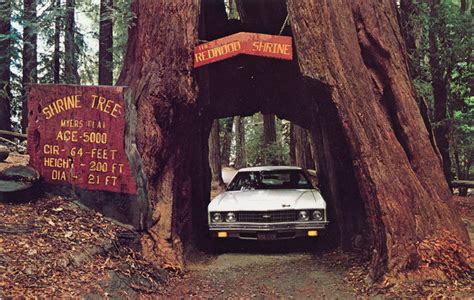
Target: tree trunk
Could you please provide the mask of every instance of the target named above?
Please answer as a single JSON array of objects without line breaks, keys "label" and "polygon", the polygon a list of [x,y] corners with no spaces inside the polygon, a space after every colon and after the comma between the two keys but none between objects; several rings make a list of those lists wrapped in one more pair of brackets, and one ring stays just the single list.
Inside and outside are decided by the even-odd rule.
[{"label": "tree trunk", "polygon": [[[465,228],[453,205],[452,196],[444,175],[442,166],[429,140],[428,134],[416,104],[414,92],[408,73],[405,45],[402,41],[397,21],[394,1],[333,1],[311,0],[302,1],[290,0],[287,5],[299,60],[299,66],[308,88],[319,91],[330,98],[326,105],[334,107],[346,142],[369,224],[372,247],[372,276],[376,279],[385,273],[396,275],[402,273],[415,276],[424,263],[417,246],[429,244],[438,238],[445,242],[451,238],[461,245],[469,241]],[[441,277],[438,273],[426,269],[418,275]],[[453,258],[455,254],[446,248],[446,255]]]},{"label": "tree trunk", "polygon": [[312,167],[317,173],[318,171],[318,163],[319,159],[318,154],[318,149],[316,140],[313,134],[308,130],[307,132],[309,145],[310,151],[310,155],[311,159]]},{"label": "tree trunk", "polygon": [[113,0],[100,0],[100,17],[99,40],[99,85],[113,85],[113,55],[112,51],[113,43],[113,22],[112,18],[113,4]]},{"label": "tree trunk", "polygon": [[431,75],[433,92],[434,104],[433,123],[434,121],[434,136],[443,161],[444,173],[449,183],[451,180],[451,162],[449,152],[449,137],[450,127],[447,121],[448,83],[448,78],[451,74],[446,74],[447,70],[440,63],[440,57],[437,36],[437,31],[440,30],[438,23],[438,13],[440,2],[440,0],[430,0],[430,18],[432,23],[429,29],[429,60]]},{"label": "tree trunk", "polygon": [[[414,3],[413,0],[400,0],[400,12],[399,16],[400,29],[405,42],[406,47],[409,57],[414,57],[417,53],[416,51],[422,34],[423,26],[417,23],[416,21],[420,14],[419,7],[420,4]],[[412,64],[418,60],[416,59],[411,59],[407,62],[411,65],[409,69],[413,79],[416,78],[421,74],[419,74],[420,66]]]},{"label": "tree trunk", "polygon": [[263,141],[264,147],[267,147],[275,143],[276,143],[276,134],[275,119],[275,115],[273,114],[263,114]]},{"label": "tree trunk", "polygon": [[64,49],[65,53],[64,64],[65,62],[64,72],[65,82],[72,84],[80,84],[80,79],[77,67],[77,47],[75,41],[75,0],[66,0],[65,28]]},{"label": "tree trunk", "polygon": [[294,129],[295,151],[295,165],[305,169],[314,169],[314,162],[312,157],[308,134],[306,129],[294,124]]},{"label": "tree trunk", "polygon": [[[247,66],[258,61],[238,57],[227,65],[236,66],[224,73],[234,87],[228,98],[208,99],[199,97],[193,76],[193,48],[197,43],[198,15],[201,7],[198,1],[133,1],[132,10],[137,17],[131,28],[127,53],[119,84],[129,86],[138,111],[138,121],[142,128],[136,135],[148,179],[149,200],[154,212],[152,226],[143,234],[141,241],[144,257],[150,262],[167,267],[182,267],[183,243],[190,239],[192,229],[205,229],[210,175],[207,154],[211,106],[229,108],[228,115],[219,112],[221,117],[265,109],[309,128],[322,154],[319,158],[323,193],[331,196],[328,213],[343,237],[363,229],[367,222],[370,238],[366,244],[371,246],[372,275],[376,280],[384,274],[441,277],[438,271],[449,271],[451,260],[464,265],[459,250],[469,241],[464,225],[453,207],[452,195],[416,104],[413,88],[408,73],[404,44],[398,27],[394,0],[327,1],[323,0],[288,0],[289,14],[301,76],[279,78],[299,83],[290,90],[292,95],[301,86],[306,98],[295,97],[289,106],[287,96],[282,103],[271,97],[264,99],[253,97],[249,103],[239,92],[251,93],[250,84],[237,86],[236,78],[249,84],[253,78],[243,81],[242,76],[250,75]],[[244,145],[241,117],[236,117],[240,146]],[[293,65],[274,62],[274,66],[286,70]],[[424,268],[433,256],[437,263]],[[345,239],[341,243],[346,249],[351,239]],[[434,249],[433,242],[442,245]]]},{"label": "tree trunk", "polygon": [[474,16],[474,4],[472,0],[461,0],[461,4],[460,9],[461,14],[463,15],[470,12],[471,16]]},{"label": "tree trunk", "polygon": [[22,94],[22,117],[21,124],[23,133],[26,133],[26,129],[28,124],[28,107],[26,91],[29,84],[37,82],[37,39],[36,8],[36,0],[24,0],[23,22],[23,49],[22,53],[23,59]]},{"label": "tree trunk", "polygon": [[10,0],[0,3],[0,35],[7,37],[0,39],[0,130],[11,130],[10,110],[11,89],[10,80],[11,70],[10,72],[11,46],[10,32],[11,28],[11,5]]},{"label": "tree trunk", "polygon": [[[463,168],[461,164],[460,158],[459,155],[459,151],[458,147],[453,147],[453,153],[456,170],[456,174],[457,180],[463,180],[467,179],[464,175]],[[459,187],[459,196],[467,196],[468,188],[464,187]]]},{"label": "tree trunk", "polygon": [[221,127],[221,131],[223,131],[223,137],[221,141],[221,159],[222,165],[229,166],[230,160],[230,156],[232,140],[233,137],[232,132],[233,118],[227,118],[222,120],[223,126]]},{"label": "tree trunk", "polygon": [[289,150],[290,164],[292,165],[296,165],[296,152],[295,147],[296,149],[295,130],[295,123],[294,125],[291,121],[290,124],[289,143]]},{"label": "tree trunk", "polygon": [[193,146],[201,142],[196,137],[201,136],[198,131],[200,126],[196,126],[195,116],[198,93],[192,77],[193,67],[193,51],[197,37],[199,6],[198,0],[177,1],[158,0],[154,1],[133,1],[132,10],[137,17],[134,24],[130,27],[128,45],[124,65],[118,84],[130,86],[133,98],[138,110],[138,122],[143,127],[137,134],[137,145],[142,156],[148,181],[150,202],[153,209],[154,225],[141,237],[143,255],[149,261],[161,266],[180,268],[184,266],[182,241],[186,239],[192,225],[192,214],[189,205],[192,193],[192,176],[196,169],[190,171],[196,162],[208,163],[204,157],[194,157],[198,151]]},{"label": "tree trunk", "polygon": [[53,82],[56,84],[60,83],[60,68],[61,70],[60,61],[60,44],[61,22],[61,15],[60,17],[59,13],[61,10],[61,0],[55,0],[55,13],[57,14],[55,18],[54,25],[54,34],[53,38],[54,42],[53,63]]},{"label": "tree trunk", "polygon": [[406,44],[407,50],[409,54],[416,49],[416,36],[414,24],[414,17],[419,13],[414,3],[410,0],[400,0],[400,28]]},{"label": "tree trunk", "polygon": [[243,119],[241,116],[237,116],[235,117],[234,118],[234,122],[233,129],[234,127],[235,147],[235,162],[234,166],[237,170],[238,169],[245,167],[247,163],[246,162],[245,138],[245,130],[244,126]]},{"label": "tree trunk", "polygon": [[213,123],[209,139],[209,159],[212,176],[213,181],[220,185],[224,184],[222,177],[221,163],[220,150],[220,131],[219,120],[217,119],[213,121]]}]

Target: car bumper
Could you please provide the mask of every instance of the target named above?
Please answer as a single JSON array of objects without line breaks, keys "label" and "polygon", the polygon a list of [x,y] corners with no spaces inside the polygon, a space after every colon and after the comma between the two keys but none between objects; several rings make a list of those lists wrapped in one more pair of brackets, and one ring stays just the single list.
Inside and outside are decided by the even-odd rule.
[{"label": "car bumper", "polygon": [[303,223],[294,222],[290,223],[236,223],[232,224],[222,223],[209,225],[209,229],[212,235],[217,237],[234,238],[244,239],[263,240],[286,239],[308,236],[316,236],[327,227],[328,222],[305,222]]}]

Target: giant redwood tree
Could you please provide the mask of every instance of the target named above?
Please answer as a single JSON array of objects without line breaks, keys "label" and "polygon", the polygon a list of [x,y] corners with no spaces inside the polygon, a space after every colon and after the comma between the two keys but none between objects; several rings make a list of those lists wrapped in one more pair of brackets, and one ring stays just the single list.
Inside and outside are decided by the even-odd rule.
[{"label": "giant redwood tree", "polygon": [[[256,70],[261,59],[240,57],[205,68],[222,71],[219,76],[201,76],[193,67],[193,48],[199,43],[198,34],[200,24],[210,1],[137,1],[131,5],[137,19],[131,28],[127,53],[119,84],[130,86],[133,102],[137,107],[140,126],[137,141],[148,178],[149,201],[153,212],[152,224],[140,239],[146,259],[164,266],[183,267],[183,250],[206,222],[205,204],[209,201],[210,172],[207,157],[209,134],[213,118],[246,115],[263,110],[287,119],[309,130],[317,147],[323,195],[329,200],[330,217],[340,245],[346,250],[357,236],[362,236],[370,247],[372,277],[376,279],[383,275],[415,274],[441,277],[454,265],[465,262],[457,251],[469,240],[465,228],[453,206],[453,198],[444,175],[440,159],[432,145],[415,100],[414,90],[408,73],[406,51],[397,20],[394,0],[362,0],[347,1],[307,0],[289,0],[287,9],[291,30],[296,48],[296,56],[293,62],[264,63],[267,71]],[[286,9],[284,1],[263,1],[258,10],[246,11],[252,1],[241,0],[238,7],[243,21],[241,29],[277,34],[286,16],[286,11],[278,13],[264,7],[270,5]],[[207,81],[212,81],[222,95],[205,92],[209,85]],[[426,257],[432,257],[437,262],[428,269]],[[439,248],[429,247],[434,242],[446,246]],[[262,92],[266,95],[264,102],[260,100]],[[245,15],[252,19],[248,24]],[[438,272],[436,266],[446,272]]]}]

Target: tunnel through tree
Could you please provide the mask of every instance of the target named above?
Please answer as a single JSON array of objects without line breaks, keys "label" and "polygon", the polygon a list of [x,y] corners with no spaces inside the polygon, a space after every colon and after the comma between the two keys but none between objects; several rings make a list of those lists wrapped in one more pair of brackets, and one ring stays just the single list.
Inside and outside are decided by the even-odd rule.
[{"label": "tunnel through tree", "polygon": [[[330,204],[330,218],[334,220],[338,243],[345,249],[349,249],[354,238],[362,235],[370,246],[372,276],[377,279],[384,274],[415,273],[423,262],[416,246],[434,240],[447,240],[447,236],[460,246],[468,240],[467,233],[453,206],[453,200],[440,161],[432,144],[416,103],[412,84],[408,73],[405,46],[400,34],[394,1],[353,1],[349,2],[308,0],[303,1],[289,0],[287,8],[284,1],[252,1],[240,0],[238,4],[241,21],[228,20],[223,1],[135,1],[132,8],[137,17],[131,29],[125,64],[118,84],[130,86],[142,128],[137,137],[138,147],[143,158],[149,182],[149,199],[153,212],[154,224],[141,239],[145,257],[157,264],[179,267],[183,265],[183,250],[198,233],[203,231],[206,221],[205,208],[209,200],[210,174],[208,159],[208,139],[213,120],[221,117],[250,115],[258,111],[287,119],[309,130],[317,150],[322,192]],[[210,40],[241,31],[278,34],[287,14],[290,25],[283,28],[283,34],[293,35],[297,59],[290,62],[250,57],[237,57],[197,70],[193,69],[193,50],[200,40]],[[442,276],[429,270],[417,274]],[[448,257],[454,257],[447,247],[444,254]]]}]

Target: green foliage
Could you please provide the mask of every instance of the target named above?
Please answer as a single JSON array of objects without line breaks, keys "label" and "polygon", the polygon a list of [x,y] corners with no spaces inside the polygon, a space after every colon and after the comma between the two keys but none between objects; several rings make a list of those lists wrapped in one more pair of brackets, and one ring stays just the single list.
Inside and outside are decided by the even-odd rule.
[{"label": "green foliage", "polygon": [[82,0],[80,1],[76,1],[76,15],[80,16],[82,20],[87,20],[87,22],[80,22],[76,21],[75,36],[75,43],[78,56],[78,69],[82,84],[91,84],[89,85],[97,84],[98,80],[98,50],[99,28],[99,3],[94,0]]},{"label": "green foliage", "polygon": [[245,129],[247,163],[251,166],[268,165],[285,165],[289,164],[289,122],[276,118],[276,130],[277,136],[276,143],[264,146],[263,143],[263,124],[260,113],[244,119]]},{"label": "green foliage", "polygon": [[[440,122],[450,125],[450,151],[453,162],[454,172],[458,178],[469,176],[464,171],[468,169],[473,159],[474,143],[473,111],[474,107],[472,81],[474,70],[473,63],[474,36],[473,17],[469,10],[461,14],[459,1],[443,0],[438,7],[438,14],[436,18],[430,16],[430,8],[428,3],[424,1],[414,1],[419,15],[414,15],[410,21],[414,26],[417,39],[417,48],[410,53],[410,66],[413,74],[414,84],[417,94],[428,101],[430,108],[434,106],[431,72],[429,62],[429,53],[430,49],[429,36],[430,29],[435,39],[439,57],[439,70],[444,77],[448,91],[448,118]],[[433,123],[433,127],[441,125]],[[431,109],[431,120],[433,110]]]}]

